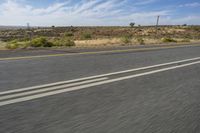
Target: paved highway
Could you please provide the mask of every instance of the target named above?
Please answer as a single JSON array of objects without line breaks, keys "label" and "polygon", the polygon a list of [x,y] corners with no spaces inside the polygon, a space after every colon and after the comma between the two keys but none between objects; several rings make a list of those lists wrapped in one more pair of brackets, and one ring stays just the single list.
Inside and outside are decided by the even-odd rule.
[{"label": "paved highway", "polygon": [[14,52],[10,55],[5,51],[0,57],[0,133],[199,133],[200,131],[200,50],[200,46],[183,46],[185,47],[157,48],[142,48],[115,50],[109,50],[109,52],[91,51],[79,51],[67,53],[51,52],[48,51],[48,57],[43,52],[33,52],[29,51],[23,52],[23,58],[21,52]]}]

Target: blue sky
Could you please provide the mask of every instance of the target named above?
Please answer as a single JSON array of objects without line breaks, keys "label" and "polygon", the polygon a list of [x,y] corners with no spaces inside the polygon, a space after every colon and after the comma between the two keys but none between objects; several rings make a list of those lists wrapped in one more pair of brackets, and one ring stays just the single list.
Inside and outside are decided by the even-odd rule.
[{"label": "blue sky", "polygon": [[0,25],[25,25],[29,22],[31,25],[38,26],[49,26],[53,25],[58,26],[71,26],[69,25],[78,26],[108,26],[112,25],[121,26],[127,25],[131,22],[142,25],[150,25],[155,24],[156,16],[161,15],[160,24],[200,24],[200,0],[136,0],[0,0]]}]

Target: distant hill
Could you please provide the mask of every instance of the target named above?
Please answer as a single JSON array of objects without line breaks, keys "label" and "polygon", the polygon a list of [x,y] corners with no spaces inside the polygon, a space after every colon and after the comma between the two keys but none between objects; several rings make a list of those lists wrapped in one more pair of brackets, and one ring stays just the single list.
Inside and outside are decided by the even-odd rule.
[{"label": "distant hill", "polygon": [[0,24],[0,30],[4,30],[17,29],[24,29],[28,27],[24,26],[1,26]]}]

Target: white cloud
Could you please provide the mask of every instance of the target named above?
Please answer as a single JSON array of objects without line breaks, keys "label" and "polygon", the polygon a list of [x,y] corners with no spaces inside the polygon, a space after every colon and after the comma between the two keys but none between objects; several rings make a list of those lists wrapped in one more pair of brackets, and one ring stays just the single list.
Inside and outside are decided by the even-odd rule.
[{"label": "white cloud", "polygon": [[173,19],[175,18],[167,17],[162,20],[164,22],[162,23],[169,24],[190,24],[188,25],[196,24],[200,24],[200,14],[199,16],[197,15],[192,15],[184,17]]},{"label": "white cloud", "polygon": [[144,5],[155,2],[156,1],[158,0],[145,0],[141,1],[141,0],[135,3],[137,4],[134,5]]},{"label": "white cloud", "polygon": [[42,15],[51,13],[61,9],[69,3],[70,2],[65,2],[63,3],[57,3],[46,8],[33,9],[32,12],[32,13],[36,15],[41,14]]},{"label": "white cloud", "polygon": [[[132,21],[142,25],[155,24],[156,18],[157,15],[161,15],[161,18],[167,22],[167,23],[172,22],[177,23],[185,20],[177,19],[177,22],[169,16],[173,13],[168,10],[150,11],[146,11],[140,12],[134,5],[143,5],[148,4],[156,0],[137,0],[133,3],[133,10],[127,10],[126,8],[130,6],[129,0],[108,0],[110,1],[102,0],[82,0],[78,3],[73,4],[72,0],[69,0],[65,2],[58,2],[51,5],[45,8],[37,8],[30,5],[24,4],[23,0],[5,0],[0,6],[0,25],[25,25],[28,21],[32,25],[42,26],[61,25],[78,25],[82,26],[83,25],[88,26],[88,25],[92,26],[97,25],[127,25]],[[192,22],[199,22],[195,17],[191,17],[190,20]],[[163,24],[165,24],[165,21],[162,21]]]},{"label": "white cloud", "polygon": [[192,2],[194,3],[189,3],[178,6],[180,7],[200,7],[200,3],[196,2]]},{"label": "white cloud", "polygon": [[5,16],[6,15],[10,16],[11,15],[28,15],[26,14],[32,10],[32,7],[28,5],[21,5],[16,2],[18,1],[7,0],[6,2],[1,5],[0,6],[0,14]]}]

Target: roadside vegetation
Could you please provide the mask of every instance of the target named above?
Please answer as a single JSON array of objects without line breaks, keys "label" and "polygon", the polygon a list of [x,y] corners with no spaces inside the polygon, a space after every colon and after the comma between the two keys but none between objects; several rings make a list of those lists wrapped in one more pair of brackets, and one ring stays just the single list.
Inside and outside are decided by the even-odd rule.
[{"label": "roadside vegetation", "polygon": [[29,41],[25,40],[27,41],[15,40],[7,42],[6,47],[8,49],[22,49],[31,48],[52,47],[70,47],[75,46],[75,42],[71,39],[66,37],[53,39],[49,39],[44,37],[37,37]]},{"label": "roadside vegetation", "polygon": [[200,26],[190,26],[186,25],[178,26],[159,26],[156,31],[155,26],[136,26],[134,22],[132,22],[129,27],[71,27],[57,27],[53,26],[51,27],[43,28],[37,27],[39,28],[25,29],[18,29],[12,30],[8,29],[0,30],[0,40],[1,42],[0,47],[5,47],[8,49],[23,49],[29,48],[52,47],[84,47],[103,46],[136,45],[161,44],[162,43],[179,43],[200,42]]},{"label": "roadside vegetation", "polygon": [[163,43],[176,43],[178,41],[172,38],[163,38],[161,39]]},{"label": "roadside vegetation", "polygon": [[137,38],[137,42],[141,45],[145,45],[145,40],[142,38]]},{"label": "roadside vegetation", "polygon": [[92,39],[92,35],[89,33],[84,33],[81,35],[81,39],[84,40],[88,40]]},{"label": "roadside vegetation", "polygon": [[132,42],[132,37],[130,36],[123,36],[121,39],[122,43],[125,44],[131,44]]}]

